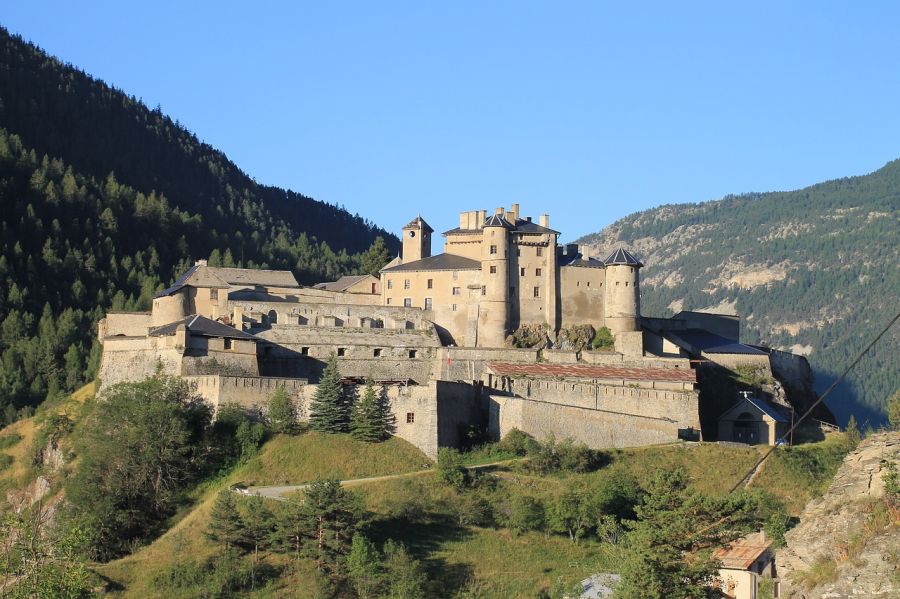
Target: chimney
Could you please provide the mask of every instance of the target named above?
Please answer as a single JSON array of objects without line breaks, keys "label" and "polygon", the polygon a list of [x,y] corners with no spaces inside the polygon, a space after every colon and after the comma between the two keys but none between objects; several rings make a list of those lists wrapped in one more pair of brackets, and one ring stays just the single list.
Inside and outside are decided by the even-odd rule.
[{"label": "chimney", "polygon": [[512,220],[510,222],[515,225],[515,221],[519,218],[520,205],[517,203],[513,203],[509,211],[511,215]]},{"label": "chimney", "polygon": [[477,228],[482,229],[484,225],[486,219],[486,215],[487,211],[485,210],[478,210],[477,213]]},{"label": "chimney", "polygon": [[573,256],[577,254],[579,250],[579,248],[578,244],[566,244],[566,249],[565,251],[566,255]]},{"label": "chimney", "polygon": [[533,217],[530,216],[526,217],[526,221],[530,223],[531,221],[532,223],[532,218]]},{"label": "chimney", "polygon": [[539,218],[539,225],[542,227],[548,228],[550,227],[549,220],[549,215],[547,214],[542,214]]}]

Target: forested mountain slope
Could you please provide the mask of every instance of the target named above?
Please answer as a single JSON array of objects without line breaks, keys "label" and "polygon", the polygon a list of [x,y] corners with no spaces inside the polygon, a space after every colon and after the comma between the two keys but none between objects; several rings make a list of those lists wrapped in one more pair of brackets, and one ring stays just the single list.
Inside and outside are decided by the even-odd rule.
[{"label": "forested mountain slope", "polygon": [[149,309],[153,293],[163,288],[197,258],[209,258],[211,264],[255,266],[293,270],[303,284],[372,269],[372,262],[385,262],[400,240],[359,217],[336,207],[285,190],[258,185],[224,156],[158,111],[152,111],[137,100],[61,62],[0,28],[0,349],[0,423],[13,421],[17,410],[34,405],[58,391],[71,390],[95,375],[99,349],[92,337],[96,320],[108,309]]},{"label": "forested mountain slope", "polygon": [[[667,205],[634,214],[578,241],[603,257],[616,245],[623,244],[636,252],[646,265],[642,272],[642,314],[662,317],[683,309],[732,308],[742,317],[742,340],[806,353],[816,374],[816,386],[821,392],[900,309],[900,159],[870,174],[830,181],[796,191],[747,194],[706,203]],[[842,421],[855,410],[858,420],[881,419],[887,398],[900,386],[900,326],[895,326],[857,367],[847,384],[837,389],[829,404]]]}]

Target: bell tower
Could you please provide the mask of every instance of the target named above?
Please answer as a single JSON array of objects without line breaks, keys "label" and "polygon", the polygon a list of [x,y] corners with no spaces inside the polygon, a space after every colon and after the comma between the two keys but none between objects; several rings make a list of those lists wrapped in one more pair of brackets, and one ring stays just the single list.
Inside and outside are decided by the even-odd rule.
[{"label": "bell tower", "polygon": [[402,247],[402,259],[404,263],[407,263],[430,257],[431,255],[431,236],[433,229],[419,215],[404,227],[402,231],[403,244]]}]

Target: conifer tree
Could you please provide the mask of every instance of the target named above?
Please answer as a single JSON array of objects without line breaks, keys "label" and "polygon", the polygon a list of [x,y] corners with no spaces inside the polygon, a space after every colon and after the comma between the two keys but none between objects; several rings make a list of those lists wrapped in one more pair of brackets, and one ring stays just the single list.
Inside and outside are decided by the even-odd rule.
[{"label": "conifer tree", "polygon": [[340,574],[341,563],[350,550],[352,537],[362,516],[362,507],[357,496],[341,487],[338,480],[318,480],[309,485],[305,492],[305,499],[298,509],[297,516],[305,532],[303,542],[305,554],[315,560],[318,570],[333,575]]},{"label": "conifer tree", "polygon": [[349,425],[349,407],[345,400],[340,380],[340,374],[336,355],[332,354],[325,368],[318,387],[310,404],[310,428],[316,431],[330,433],[347,432]]},{"label": "conifer tree", "polygon": [[861,434],[855,416],[851,414],[846,427],[846,436],[847,442],[851,450],[855,449],[859,444],[861,440]]},{"label": "conifer tree", "polygon": [[351,425],[351,432],[354,438],[371,443],[379,442],[385,439],[387,430],[384,412],[376,394],[374,380],[368,378],[363,396],[353,407]]},{"label": "conifer tree", "polygon": [[243,520],[238,510],[234,494],[231,490],[226,489],[219,492],[210,514],[210,521],[206,535],[209,539],[224,545],[226,551],[240,544],[245,535],[245,528]]}]

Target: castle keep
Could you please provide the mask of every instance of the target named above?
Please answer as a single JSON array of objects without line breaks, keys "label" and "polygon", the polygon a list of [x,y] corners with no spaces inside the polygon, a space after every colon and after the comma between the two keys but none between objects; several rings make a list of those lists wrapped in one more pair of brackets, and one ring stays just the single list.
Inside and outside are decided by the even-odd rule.
[{"label": "castle keep", "polygon": [[[621,447],[700,437],[700,412],[696,373],[689,358],[722,363],[754,363],[771,371],[769,353],[738,343],[738,322],[699,313],[682,313],[671,319],[644,319],[640,313],[640,261],[621,247],[602,260],[582,255],[576,245],[561,246],[546,214],[535,223],[514,204],[509,210],[463,212],[458,227],[444,232],[444,252],[431,255],[431,227],[419,216],[403,228],[403,253],[382,269],[380,278],[365,274],[303,288],[289,271],[213,267],[200,260],[154,299],[150,313],[108,313],[97,330],[104,349],[99,376],[103,386],[140,379],[159,371],[187,378],[213,407],[233,402],[262,417],[270,394],[280,386],[290,393],[303,419],[327,358],[336,355],[346,384],[352,386],[371,376],[382,385],[395,419],[397,433],[434,458],[439,446],[458,444],[461,428],[475,424],[499,437],[515,427],[539,438],[569,436],[594,447]],[[615,336],[615,350],[592,351],[582,334],[606,326]],[[527,347],[515,339],[515,332],[525,329],[540,332]],[[708,335],[727,342],[711,348]]]}]

